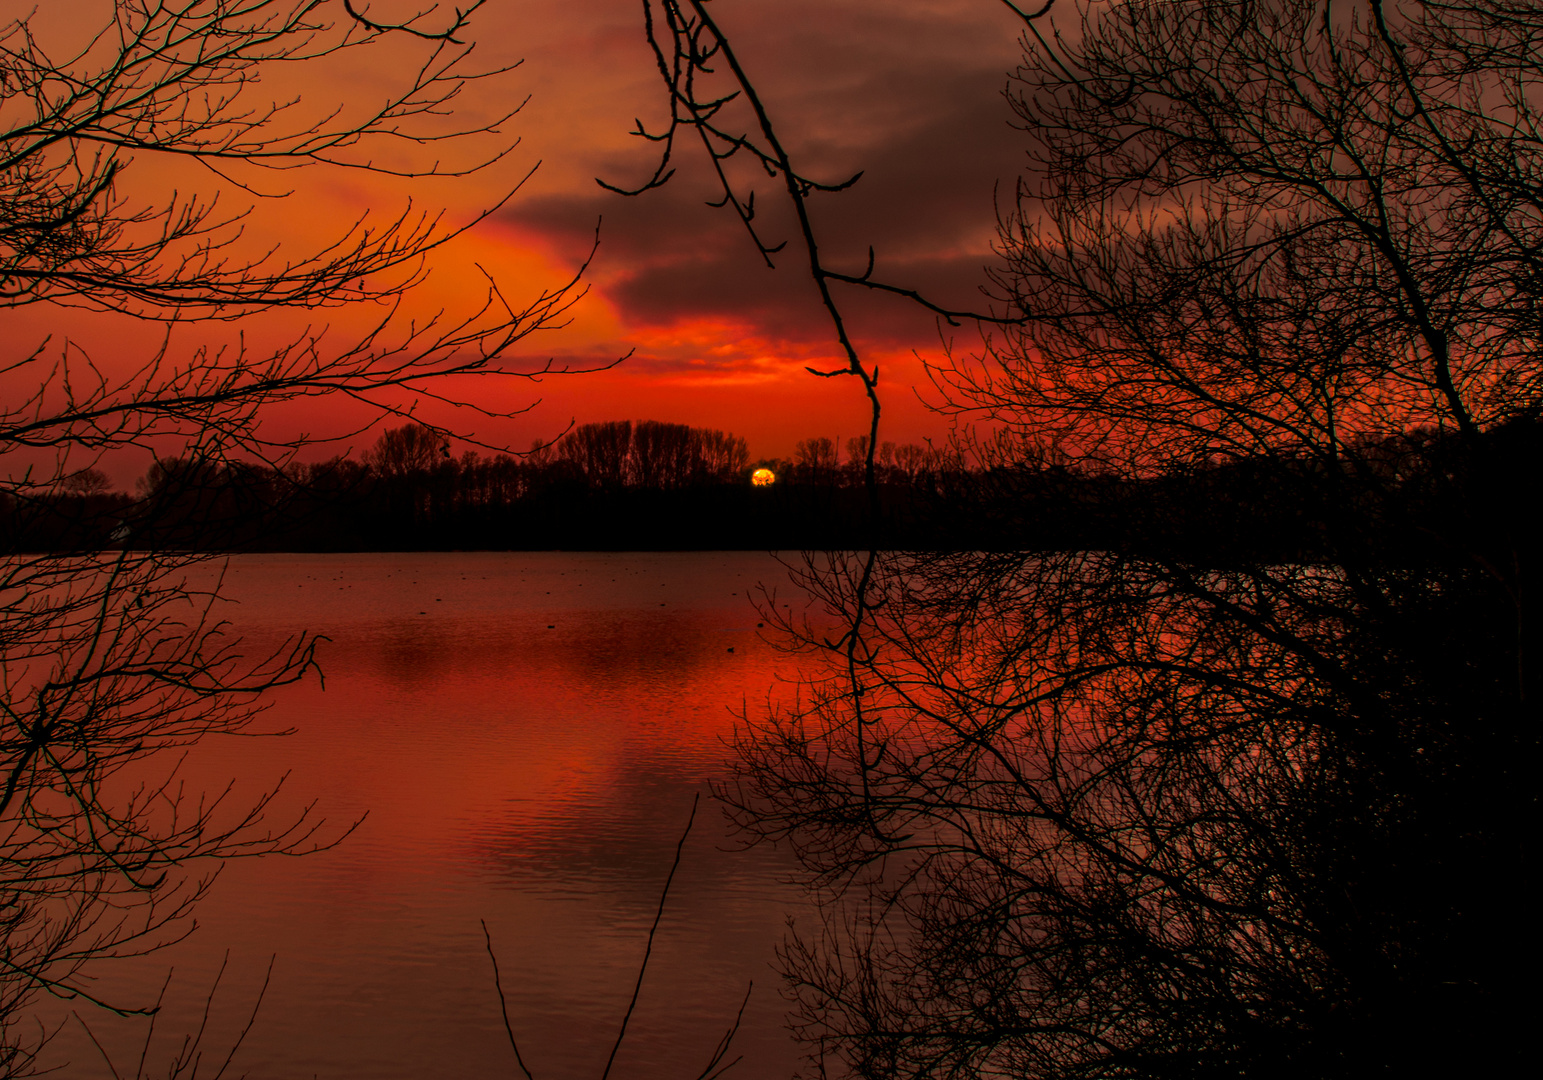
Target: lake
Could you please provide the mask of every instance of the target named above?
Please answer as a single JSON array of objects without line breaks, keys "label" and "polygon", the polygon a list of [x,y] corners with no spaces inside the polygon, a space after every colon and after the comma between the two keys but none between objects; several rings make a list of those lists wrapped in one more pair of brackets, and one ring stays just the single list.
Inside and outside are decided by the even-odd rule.
[{"label": "lake", "polygon": [[[519,1075],[503,1029],[480,920],[492,934],[519,1049],[535,1078],[599,1078],[631,991],[664,879],[695,794],[705,795],[669,899],[629,1034],[611,1076],[642,1079],[698,1075],[753,982],[732,1076],[756,1080],[788,1076],[798,1063],[773,962],[788,917],[810,917],[783,851],[738,846],[706,790],[723,771],[737,709],[764,710],[769,695],[790,695],[791,661],[757,635],[756,585],[781,586],[776,604],[799,604],[778,561],[765,553],[636,554],[492,553],[240,556],[228,562],[226,615],[255,652],[302,628],[328,636],[319,653],[326,677],[279,691],[259,728],[297,730],[284,738],[206,738],[184,768],[209,790],[234,781],[234,797],[249,800],[283,780],[276,818],[313,802],[333,839],[358,822],[333,848],[301,858],[268,858],[228,863],[198,908],[192,936],[146,958],[102,965],[96,991],[118,1002],[147,1005],[174,969],[149,1059],[150,1072],[191,1029],[223,960],[229,959],[211,1014],[207,1053],[221,1060],[250,1012],[272,957],[271,983],[231,1073],[262,1077],[464,1078]],[[111,1075],[66,1004],[44,1062],[73,1077]],[[131,1066],[145,1024],[82,1012],[102,1042]]]}]

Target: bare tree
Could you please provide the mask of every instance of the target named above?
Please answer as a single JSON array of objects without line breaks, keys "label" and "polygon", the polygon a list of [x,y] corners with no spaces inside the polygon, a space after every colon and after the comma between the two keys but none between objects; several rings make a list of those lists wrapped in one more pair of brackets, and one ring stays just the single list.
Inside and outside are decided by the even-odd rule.
[{"label": "bare tree", "polygon": [[831,483],[834,479],[837,467],[837,446],[833,440],[823,435],[799,441],[795,448],[794,460],[801,477],[810,483]]},{"label": "bare tree", "polygon": [[[154,948],[188,930],[187,915],[206,881],[195,868],[234,855],[303,851],[338,838],[308,812],[273,821],[269,798],[242,807],[183,791],[170,751],[210,735],[247,731],[268,689],[302,678],[313,666],[313,640],[298,637],[268,657],[246,656],[216,613],[219,574],[198,555],[153,549],[158,494],[210,470],[234,470],[251,460],[282,467],[304,440],[268,438],[260,423],[269,406],[329,393],[395,412],[412,392],[454,401],[454,377],[542,374],[504,359],[514,342],[557,324],[578,294],[571,282],[514,305],[491,283],[475,311],[399,325],[393,313],[423,275],[424,257],[465,227],[410,207],[386,222],[364,217],[310,251],[253,249],[242,232],[291,169],[313,166],[415,176],[460,175],[500,160],[509,143],[449,165],[437,145],[496,133],[505,117],[457,129],[449,109],[468,80],[495,74],[472,68],[468,11],[428,12],[389,25],[345,0],[114,0],[94,33],[48,25],[37,12],[0,26],[0,305],[95,309],[166,323],[234,320],[262,310],[372,302],[380,313],[371,329],[349,342],[308,330],[275,347],[206,348],[177,356],[169,343],[139,362],[98,361],[64,338],[32,343],[7,337],[0,375],[31,392],[0,407],[0,512],[9,546],[0,558],[0,1011],[0,1075],[28,1073],[39,1039],[22,1021],[40,994],[95,1001],[82,975],[93,961]],[[133,446],[160,452],[180,448],[137,504],[121,506],[74,550],[37,552],[27,541],[27,520],[56,495],[96,491],[100,458]],[[304,102],[267,97],[260,78],[386,44],[418,53],[387,98],[369,109],[317,113]],[[136,163],[155,158],[198,170],[218,196],[131,188]],[[390,147],[428,147],[423,168],[379,165]],[[265,476],[291,482],[305,470],[275,468]],[[227,209],[232,194],[252,204]]]},{"label": "bare tree", "polygon": [[749,461],[745,439],[713,429],[698,429],[685,425],[650,420],[601,422],[581,425],[561,437],[555,445],[558,457],[569,464],[592,485],[612,492],[626,486],[655,490],[676,490],[699,484],[732,482]]},{"label": "bare tree", "polygon": [[[1007,428],[991,451],[1107,482],[1153,512],[1097,550],[831,555],[802,574],[843,633],[781,623],[789,642],[829,661],[791,710],[746,721],[739,781],[724,792],[750,833],[791,843],[829,902],[824,932],[792,938],[784,958],[803,1034],[822,1071],[868,1076],[1358,1076],[1429,1071],[1503,1073],[1522,1065],[1523,1006],[1512,992],[1536,961],[1524,905],[1536,819],[1535,639],[1524,600],[1536,539],[1514,495],[1538,456],[1539,20],[1530,6],[1503,2],[1139,2],[1088,6],[1071,26],[1051,27],[1052,7],[1022,15],[1027,53],[1013,93],[1033,162],[1001,231],[1011,267],[996,281],[1010,309],[975,360],[955,358],[938,373],[955,409]],[[715,162],[747,152],[801,200],[820,187],[798,177],[704,4],[658,5],[676,46],[659,50],[678,129],[700,134]],[[1302,539],[1286,549],[1260,529],[1220,560],[1180,521],[1172,491],[1203,492],[1228,468],[1267,478]],[[724,122],[732,95],[703,90],[712,59],[731,70],[760,124],[757,143]],[[831,307],[830,283],[906,292],[828,270],[802,215],[811,271]],[[729,206],[750,222],[750,205],[724,180]],[[1518,928],[1523,940],[1496,948],[1496,927]]]},{"label": "bare tree", "polygon": [[422,424],[412,423],[384,431],[365,457],[366,464],[383,478],[403,478],[426,473],[449,458],[449,441],[441,434]]},{"label": "bare tree", "polygon": [[632,446],[632,423],[628,421],[610,421],[581,425],[563,437],[558,444],[558,454],[565,460],[573,464],[589,482],[607,490],[619,489],[626,482]]},{"label": "bare tree", "polygon": [[702,429],[700,433],[703,467],[711,480],[718,482],[732,482],[741,478],[749,465],[748,446],[744,437],[714,429]]}]

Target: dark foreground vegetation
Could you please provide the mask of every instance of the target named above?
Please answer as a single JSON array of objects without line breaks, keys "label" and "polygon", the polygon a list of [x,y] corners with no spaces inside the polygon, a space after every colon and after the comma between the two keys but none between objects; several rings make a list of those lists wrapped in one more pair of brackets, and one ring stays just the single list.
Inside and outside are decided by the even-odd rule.
[{"label": "dark foreground vegetation", "polygon": [[996,430],[946,511],[987,539],[931,549],[809,553],[801,579],[843,631],[775,623],[809,661],[795,699],[744,718],[734,779],[719,790],[748,835],[790,845],[825,916],[792,932],[781,963],[814,1076],[1076,1080],[1509,1076],[1528,1068],[1538,936],[1531,901],[1538,818],[1537,425],[1542,409],[1543,10],[1529,0],[1209,0],[1017,5],[1024,55],[1008,86],[1027,160],[1001,215],[989,307],[969,316],[884,275],[884,248],[844,251],[804,204],[838,199],[859,178],[810,176],[704,0],[650,0],[671,119],[654,181],[666,179],[679,133],[724,157],[753,155],[773,178],[757,191],[725,170],[721,194],[769,260],[782,240],[748,212],[774,188],[793,205],[795,262],[808,267],[848,363],[822,372],[862,383],[880,420],[878,370],[847,333],[845,289],[903,295],[955,325],[970,317],[986,328],[976,353],[952,352],[933,371],[948,410]]},{"label": "dark foreground vegetation", "polygon": [[[148,954],[192,931],[192,911],[223,859],[324,848],[345,834],[303,808],[277,810],[268,791],[246,800],[217,784],[209,791],[178,773],[176,749],[249,729],[268,691],[314,671],[313,639],[300,634],[270,649],[245,650],[225,635],[210,594],[188,584],[201,554],[133,542],[171,487],[153,478],[150,499],[111,496],[95,466],[138,447],[187,446],[203,472],[232,479],[252,462],[283,463],[302,443],[265,440],[260,418],[270,406],[331,393],[380,408],[429,388],[438,400],[464,401],[465,379],[557,375],[553,365],[511,361],[508,349],[534,331],[562,324],[571,282],[521,297],[489,287],[438,318],[416,319],[402,311],[430,253],[462,231],[418,202],[376,206],[311,243],[294,242],[295,201],[280,199],[306,169],[362,177],[390,145],[393,176],[462,175],[498,161],[511,148],[496,112],[466,124],[449,109],[469,81],[501,77],[469,57],[468,21],[481,2],[392,23],[390,13],[329,0],[113,0],[99,5],[8,6],[0,16],[0,312],[12,317],[0,339],[0,502],[5,520],[0,556],[0,1078],[36,1075],[65,1000],[70,1024],[91,1027],[108,1011],[142,1018],[145,1048],[70,1063],[68,1075],[205,1077],[226,1072],[233,1046],[211,1047],[202,1028],[176,1033],[154,1025],[155,995],[103,998],[96,967],[112,958]],[[378,90],[343,105],[292,90],[320,69],[375,50]],[[109,324],[165,327],[159,347],[125,346],[98,358],[76,338],[82,308]],[[340,304],[378,313],[354,335],[304,330]],[[214,328],[292,309],[299,322],[275,319],[262,347]],[[14,308],[32,308],[38,321],[17,323]],[[426,148],[417,163],[398,152],[406,145]]]}]

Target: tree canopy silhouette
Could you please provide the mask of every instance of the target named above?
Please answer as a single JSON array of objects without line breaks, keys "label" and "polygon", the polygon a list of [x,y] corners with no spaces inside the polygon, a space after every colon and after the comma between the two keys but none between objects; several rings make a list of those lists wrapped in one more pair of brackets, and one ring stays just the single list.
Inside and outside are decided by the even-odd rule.
[{"label": "tree canopy silhouette", "polygon": [[[1259,518],[1222,547],[1173,524],[1170,502],[1134,499],[1129,522],[1097,548],[816,555],[801,576],[841,630],[782,622],[789,643],[829,661],[789,708],[745,720],[738,778],[723,791],[749,833],[790,843],[828,902],[826,925],[791,938],[784,957],[801,1032],[822,1069],[864,1076],[1359,1076],[1430,1071],[1500,1073],[1522,1065],[1526,985],[1537,957],[1525,902],[1536,823],[1535,637],[1525,599],[1537,542],[1521,493],[1538,462],[1539,66],[1543,21],[1531,5],[1496,2],[1137,2],[1020,13],[1027,51],[1011,87],[1031,163],[1000,226],[1006,262],[979,355],[952,357],[937,373],[952,412],[989,422],[993,460],[1065,468],[1127,489],[1244,492],[1265,483],[1299,539],[1285,549]],[[1038,526],[1007,466],[993,500],[948,511]]]}]

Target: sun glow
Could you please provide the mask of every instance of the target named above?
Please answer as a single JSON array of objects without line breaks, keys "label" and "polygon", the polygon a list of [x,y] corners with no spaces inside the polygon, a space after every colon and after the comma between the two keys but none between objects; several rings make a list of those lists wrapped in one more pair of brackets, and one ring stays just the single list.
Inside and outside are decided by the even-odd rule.
[{"label": "sun glow", "polygon": [[773,471],[767,468],[759,468],[754,471],[751,477],[751,481],[754,486],[769,486],[775,482],[776,477]]}]

